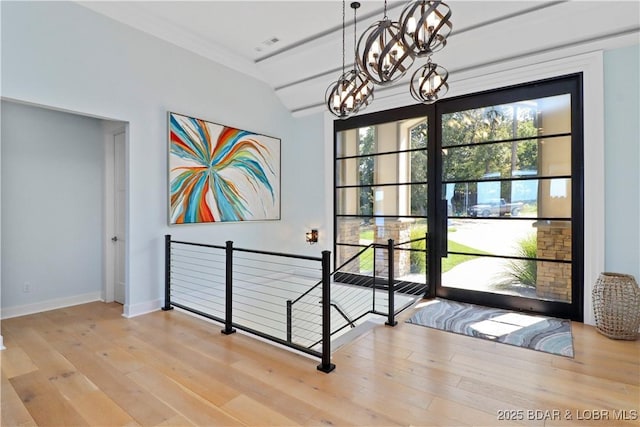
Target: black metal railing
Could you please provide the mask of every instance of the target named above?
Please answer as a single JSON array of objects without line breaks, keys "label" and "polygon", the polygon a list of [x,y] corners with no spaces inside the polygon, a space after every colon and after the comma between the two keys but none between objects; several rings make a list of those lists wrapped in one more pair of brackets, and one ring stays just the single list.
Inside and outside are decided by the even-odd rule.
[{"label": "black metal railing", "polygon": [[[171,235],[165,235],[165,302],[162,310],[169,310],[176,307],[224,324],[223,334],[232,334],[238,329],[322,359],[317,370],[329,373],[336,367],[331,362],[331,324],[332,320],[330,274],[330,251],[322,251],[322,258],[233,247],[233,242],[229,241],[223,246],[171,240]],[[298,295],[307,293],[312,287],[319,295],[319,315],[315,320],[314,327],[299,325],[302,329],[306,327],[316,335],[300,338],[291,334],[289,301]]]},{"label": "black metal railing", "polygon": [[[330,362],[331,338],[349,328],[354,328],[361,319],[373,315],[386,317],[386,324],[392,326],[397,324],[395,317],[400,311],[408,307],[413,300],[404,293],[406,282],[395,277],[395,257],[398,250],[408,251],[403,247],[422,240],[426,242],[427,236],[396,244],[391,238],[386,244],[374,243],[364,247],[332,272],[330,272],[330,251],[322,251],[322,258],[236,248],[231,241],[222,246],[172,240],[168,234],[165,238],[165,311],[174,306],[222,323],[224,335],[234,333],[236,328],[320,358],[319,370],[330,372],[335,366]],[[402,301],[397,303],[396,294],[401,294]]]},{"label": "black metal railing", "polygon": [[[353,328],[357,322],[369,315],[383,316],[387,318],[386,324],[392,326],[397,324],[395,317],[398,313],[410,305],[414,298],[403,295],[405,303],[396,305],[396,294],[402,293],[408,282],[395,278],[395,255],[397,249],[416,242],[425,241],[424,249],[418,252],[426,256],[426,236],[397,244],[390,238],[386,244],[372,243],[362,248],[331,273],[331,290],[332,300],[330,306],[333,310],[331,316],[331,335],[334,336],[347,328]],[[318,283],[296,298],[287,302],[287,340],[297,339],[308,344],[311,349],[320,342],[312,340],[316,320],[320,318],[318,304],[322,300],[316,287]]]}]

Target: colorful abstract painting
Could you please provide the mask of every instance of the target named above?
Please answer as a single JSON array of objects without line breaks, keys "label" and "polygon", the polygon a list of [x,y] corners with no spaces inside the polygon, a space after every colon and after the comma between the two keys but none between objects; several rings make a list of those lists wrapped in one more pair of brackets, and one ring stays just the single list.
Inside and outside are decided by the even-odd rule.
[{"label": "colorful abstract painting", "polygon": [[170,204],[169,215],[171,224],[177,224],[280,219],[280,139],[169,112],[169,192]]}]

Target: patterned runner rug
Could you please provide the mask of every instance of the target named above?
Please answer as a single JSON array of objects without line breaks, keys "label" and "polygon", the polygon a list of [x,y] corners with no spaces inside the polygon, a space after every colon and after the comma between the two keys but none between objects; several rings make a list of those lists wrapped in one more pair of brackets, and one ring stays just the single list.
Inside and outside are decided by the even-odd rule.
[{"label": "patterned runner rug", "polygon": [[553,318],[486,307],[441,299],[436,299],[426,303],[410,318],[405,322],[428,327],[526,348],[549,353],[574,358],[574,353],[570,320]]}]

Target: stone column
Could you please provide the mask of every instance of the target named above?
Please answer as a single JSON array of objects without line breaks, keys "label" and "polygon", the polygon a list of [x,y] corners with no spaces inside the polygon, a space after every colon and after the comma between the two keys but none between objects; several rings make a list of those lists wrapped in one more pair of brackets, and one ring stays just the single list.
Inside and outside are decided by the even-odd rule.
[{"label": "stone column", "polygon": [[[408,222],[396,220],[385,220],[384,225],[374,225],[374,236],[375,242],[386,246],[388,243],[388,239],[393,239],[396,244],[410,240],[410,234],[412,222]],[[410,274],[410,265],[411,267],[410,257],[411,251],[394,251],[394,267],[395,277],[402,277]],[[383,249],[376,249],[376,276],[383,277],[388,277],[388,251]]]},{"label": "stone column", "polygon": [[[336,241],[339,243],[344,243],[358,245],[360,242],[360,227],[361,219],[357,218],[351,219],[339,219]],[[350,246],[337,246],[338,251],[336,259],[337,263],[336,268],[340,266],[352,257],[356,255],[361,249],[360,247]],[[360,273],[360,267],[359,260],[357,259],[344,267],[341,271],[353,273]]]},{"label": "stone column", "polygon": [[[569,221],[538,221],[534,225],[537,229],[537,257],[551,259],[571,261],[572,257],[572,232]],[[570,302],[572,297],[572,290],[571,263],[562,263],[543,261],[537,261],[537,272],[536,295],[541,299]]]}]

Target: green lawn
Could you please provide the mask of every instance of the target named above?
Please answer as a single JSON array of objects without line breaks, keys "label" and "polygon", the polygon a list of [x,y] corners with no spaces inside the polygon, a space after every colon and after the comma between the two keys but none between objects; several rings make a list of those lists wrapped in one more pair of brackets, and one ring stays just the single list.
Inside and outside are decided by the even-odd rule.
[{"label": "green lawn", "polygon": [[363,240],[373,241],[374,237],[374,231],[372,230],[365,230],[360,232],[360,239]]},{"label": "green lawn", "polygon": [[[466,261],[474,259],[476,257],[469,255],[465,255],[451,254],[447,257],[442,259],[442,273],[446,272],[450,270],[456,266]],[[490,254],[487,252],[483,251],[472,248],[450,240],[448,240],[448,250],[452,252],[471,252],[481,254]]]},{"label": "green lawn", "polygon": [[[464,262],[474,259],[475,257],[471,255],[462,255],[452,254],[447,257],[442,259],[442,273],[446,272],[458,265]],[[470,252],[480,254],[489,254],[490,253],[463,245],[459,243],[449,240],[448,243],[448,250],[454,252]],[[363,230],[360,234],[360,240],[373,241],[374,239],[374,230]],[[425,231],[419,229],[412,231],[412,238],[418,235],[422,235]],[[456,228],[450,227],[448,232],[455,232]],[[424,272],[423,264],[421,261],[419,269]]]}]

